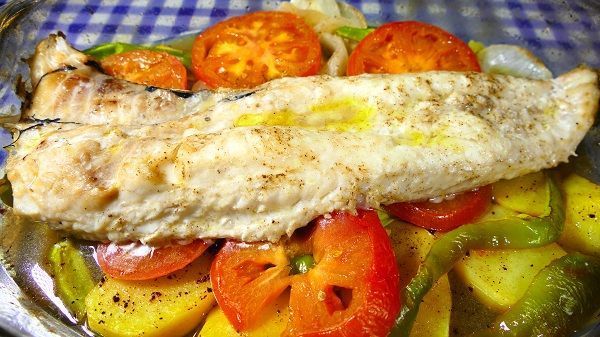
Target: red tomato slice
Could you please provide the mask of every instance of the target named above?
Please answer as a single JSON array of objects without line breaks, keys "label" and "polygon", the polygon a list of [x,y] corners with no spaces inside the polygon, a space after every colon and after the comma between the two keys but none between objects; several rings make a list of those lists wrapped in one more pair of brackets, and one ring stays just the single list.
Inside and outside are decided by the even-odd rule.
[{"label": "red tomato slice", "polygon": [[314,75],[319,71],[321,62],[321,50],[318,37],[311,27],[296,15],[290,13],[265,11],[248,14],[228,19],[209,28],[200,34],[195,40],[192,50],[192,69],[197,78],[212,88],[224,87],[229,88],[250,88],[275,78],[287,76],[303,76]]},{"label": "red tomato slice", "polygon": [[356,47],[349,58],[347,69],[347,75],[357,75],[363,73],[400,73],[438,70],[461,71],[481,71],[476,56],[472,51],[462,40],[440,28],[429,24],[413,21],[405,22],[393,22],[381,26],[364,38]]},{"label": "red tomato slice", "polygon": [[176,244],[169,246],[155,248],[139,243],[140,242],[120,245],[112,243],[110,244],[100,244],[97,248],[97,258],[99,265],[103,272],[117,279],[130,280],[142,280],[151,279],[166,275],[183,268],[200,256],[211,244],[202,240],[196,240],[189,244],[183,245]]},{"label": "red tomato slice", "polygon": [[[237,330],[248,330],[257,322],[265,306],[290,288],[290,320],[285,334],[293,336],[385,336],[389,332],[400,309],[399,274],[390,241],[375,212],[371,210],[359,210],[357,215],[335,211],[330,218],[321,217],[315,221],[314,230],[307,235],[294,237],[286,244],[255,243],[251,244],[228,241],[216,257],[211,268],[211,278],[217,302]],[[290,275],[290,257],[312,253],[316,265],[304,274]]]},{"label": "red tomato slice", "polygon": [[449,231],[463,224],[469,223],[484,213],[488,208],[491,203],[492,195],[492,188],[488,185],[472,191],[462,193],[457,195],[452,199],[436,203],[428,201],[418,202],[397,203],[384,207],[388,212],[400,219],[430,230],[443,231]]},{"label": "red tomato slice", "polygon": [[164,52],[153,51],[149,50],[135,50],[112,55],[102,59],[101,65],[105,72],[110,75],[119,78],[132,82],[169,89],[180,89],[185,90],[187,87],[187,71],[184,65],[174,56]]}]

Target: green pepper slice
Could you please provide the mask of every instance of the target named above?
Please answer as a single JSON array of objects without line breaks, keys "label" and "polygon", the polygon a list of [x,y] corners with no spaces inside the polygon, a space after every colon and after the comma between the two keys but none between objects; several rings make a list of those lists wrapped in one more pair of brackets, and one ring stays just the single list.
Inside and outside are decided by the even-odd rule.
[{"label": "green pepper slice", "polygon": [[67,239],[57,243],[52,247],[48,258],[51,266],[55,282],[56,292],[59,297],[75,316],[78,321],[81,321],[85,315],[85,298],[95,285],[93,278],[80,251]]},{"label": "green pepper slice", "polygon": [[415,277],[411,281],[403,292],[404,304],[392,330],[390,336],[408,336],[423,298],[437,280],[451,269],[453,265],[471,249],[518,249],[538,247],[554,242],[560,237],[565,219],[562,195],[554,179],[549,178],[550,194],[550,212],[547,216],[539,218],[528,216],[486,221],[478,223],[464,225],[447,233],[434,243]]},{"label": "green pepper slice", "polygon": [[474,337],[508,336],[515,337],[540,336],[554,337],[570,335],[577,328],[586,322],[598,308],[600,301],[600,259],[578,253],[572,253],[554,261],[540,272],[534,279],[524,296],[509,310],[497,318],[491,328],[475,333]]},{"label": "green pepper slice", "polygon": [[375,28],[359,28],[346,26],[342,26],[335,31],[336,34],[344,38],[345,38],[356,41],[360,41],[369,34],[375,30]]}]

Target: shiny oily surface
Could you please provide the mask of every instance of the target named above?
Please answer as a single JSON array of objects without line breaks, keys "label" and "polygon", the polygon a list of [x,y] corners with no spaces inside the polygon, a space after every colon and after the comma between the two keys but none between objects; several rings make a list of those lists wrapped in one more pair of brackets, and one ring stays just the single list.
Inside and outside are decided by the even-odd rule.
[{"label": "shiny oily surface", "polygon": [[[201,1],[183,6],[172,4],[157,5],[147,1],[135,1],[125,6],[118,6],[114,2],[102,1],[92,5],[85,5],[83,1],[38,1],[14,1],[8,6],[2,8],[0,16],[0,52],[3,60],[0,66],[0,114],[5,115],[18,114],[20,104],[14,92],[17,75],[27,78],[27,67],[20,59],[29,56],[38,40],[57,30],[62,30],[82,49],[102,42],[115,41],[147,43],[167,38],[188,31],[197,31],[227,17],[259,9],[272,9],[278,5],[278,1]],[[512,43],[525,46],[541,57],[556,75],[583,62],[595,67],[600,67],[600,45],[595,44],[600,26],[600,10],[594,1],[482,1],[474,3],[466,0],[453,2],[449,7],[446,1],[434,1],[412,1],[397,5],[392,2],[380,3],[376,1],[351,1],[367,14],[368,21],[375,24],[401,19],[417,19],[437,24],[466,40],[473,39],[489,43]],[[60,305],[52,295],[51,280],[40,261],[56,234],[47,230],[46,226],[19,221],[14,222],[5,212],[0,229],[3,267],[0,272],[0,326],[15,335],[34,336],[77,336],[85,333],[79,327],[75,327],[62,315]],[[590,160],[576,163],[592,175],[598,177],[598,156],[591,156]],[[585,139],[581,150],[594,154],[594,138]],[[96,23],[106,20],[107,25]]]}]

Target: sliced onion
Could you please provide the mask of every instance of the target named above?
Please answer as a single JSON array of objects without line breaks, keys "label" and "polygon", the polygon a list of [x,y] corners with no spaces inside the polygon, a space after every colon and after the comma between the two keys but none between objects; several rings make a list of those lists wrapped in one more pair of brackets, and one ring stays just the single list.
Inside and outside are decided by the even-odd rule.
[{"label": "sliced onion", "polygon": [[553,76],[549,69],[545,66],[541,60],[528,50],[519,46],[502,44],[491,45],[477,52],[477,57],[483,72],[502,74],[532,79],[551,79]]},{"label": "sliced onion", "polygon": [[360,28],[367,28],[367,22],[365,17],[363,13],[355,7],[342,1],[338,1],[337,3],[339,7],[340,13],[342,17],[347,19],[353,23],[348,25],[348,26]]},{"label": "sliced onion", "polygon": [[336,2],[335,0],[296,0],[289,2],[285,2],[280,5],[279,10],[293,13],[299,16],[307,22],[318,33],[332,33],[338,28],[342,26],[349,26],[362,28],[366,28],[366,20],[363,14],[355,8],[350,5]]},{"label": "sliced onion", "polygon": [[326,55],[326,59],[320,73],[328,74],[334,76],[341,76],[345,75],[348,58],[348,46],[346,41],[333,33],[340,27],[347,26],[361,28],[367,28],[367,23],[365,17],[358,9],[346,3],[333,0],[292,0],[289,2],[285,2],[280,5],[279,10],[293,13],[299,16],[317,32],[320,38],[321,45]]},{"label": "sliced onion", "polygon": [[300,9],[304,10],[308,9],[320,12],[328,16],[333,17],[341,17],[340,10],[336,1],[334,0],[290,0],[290,3]]},{"label": "sliced onion", "polygon": [[342,38],[337,35],[329,33],[322,33],[320,36],[320,42],[322,47],[330,56],[329,58],[321,70],[321,73],[327,74],[333,76],[341,76],[345,75],[348,58],[348,52]]}]

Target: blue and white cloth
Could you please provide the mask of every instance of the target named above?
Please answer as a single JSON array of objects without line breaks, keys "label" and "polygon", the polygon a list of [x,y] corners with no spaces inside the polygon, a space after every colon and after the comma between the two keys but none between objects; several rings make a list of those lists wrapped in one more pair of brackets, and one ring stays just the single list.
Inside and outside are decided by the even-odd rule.
[{"label": "blue and white cloth", "polygon": [[[348,1],[361,10],[372,25],[399,20],[420,20],[438,25],[466,40],[478,40],[486,44],[497,43],[515,43],[530,49],[548,63],[553,70],[561,72],[582,62],[600,68],[600,4],[595,6],[585,1],[546,1],[532,0],[510,1],[499,0],[483,1],[461,0],[457,1],[443,0],[426,1],[352,0]],[[279,5],[278,1],[223,0],[209,1],[165,0],[137,1],[118,0],[89,2],[83,1],[59,1],[47,5],[47,15],[41,23],[38,38],[42,38],[52,32],[62,29],[76,46],[86,48],[99,43],[116,40],[126,42],[147,43],[181,35],[186,32],[197,32],[225,18],[257,10],[274,9]]]}]

